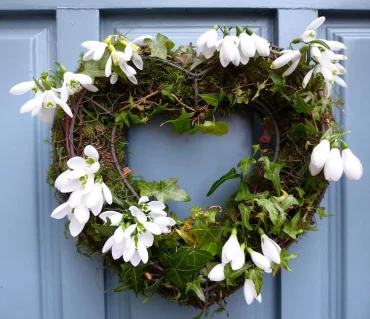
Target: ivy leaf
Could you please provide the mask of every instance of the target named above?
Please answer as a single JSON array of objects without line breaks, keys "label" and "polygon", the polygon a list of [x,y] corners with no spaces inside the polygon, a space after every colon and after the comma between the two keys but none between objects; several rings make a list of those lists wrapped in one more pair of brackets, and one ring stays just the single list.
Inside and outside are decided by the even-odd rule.
[{"label": "ivy leaf", "polygon": [[265,87],[267,80],[267,78],[264,82],[259,85],[256,93],[252,99],[252,101],[258,97],[259,97],[260,93]]},{"label": "ivy leaf", "polygon": [[286,84],[285,80],[281,78],[273,72],[271,71],[269,71],[269,76],[272,81],[273,81],[274,85],[270,90],[275,93],[283,91],[282,90],[282,89]]},{"label": "ivy leaf", "polygon": [[257,267],[255,267],[249,271],[249,280],[250,278],[253,282],[254,283],[257,295],[258,296],[261,292],[261,291],[263,284],[263,277],[264,271],[261,269]]},{"label": "ivy leaf", "polygon": [[139,181],[137,184],[141,194],[141,196],[155,197],[159,201],[164,203],[170,200],[184,202],[190,201],[191,200],[188,194],[181,187],[177,185],[178,178],[170,178],[163,181],[158,182],[154,181],[150,182],[143,181]]},{"label": "ivy leaf", "polygon": [[254,209],[254,207],[252,206],[246,206],[242,203],[238,205],[238,208],[240,212],[242,219],[243,226],[248,230],[253,230],[253,229],[249,223],[249,218],[250,214]]},{"label": "ivy leaf", "polygon": [[198,219],[195,225],[191,228],[190,232],[195,236],[196,240],[200,246],[204,245],[211,242],[217,242],[221,237],[224,227],[222,226],[209,226],[204,218],[199,218],[201,219]]},{"label": "ivy leaf", "polygon": [[219,93],[211,93],[207,94],[199,94],[199,95],[206,103],[215,107],[217,107],[219,103],[220,99],[220,97]]},{"label": "ivy leaf", "polygon": [[205,302],[205,297],[203,291],[200,286],[200,281],[199,279],[192,282],[187,283],[186,286],[186,295],[191,290],[196,294],[201,301]]},{"label": "ivy leaf", "polygon": [[294,259],[298,257],[300,255],[295,254],[291,254],[287,253],[286,249],[283,249],[281,252],[280,256],[281,260],[281,267],[282,267],[287,270],[291,272],[292,270],[288,264],[288,261]]},{"label": "ivy leaf", "polygon": [[147,118],[141,119],[136,115],[129,112],[122,112],[115,115],[115,123],[117,123],[122,130],[123,126],[130,127],[131,124],[142,124],[146,122],[147,120]]},{"label": "ivy leaf", "polygon": [[316,211],[319,216],[319,217],[321,221],[324,217],[328,217],[329,215],[330,214],[326,214],[325,209],[324,207],[318,207]]},{"label": "ivy leaf", "polygon": [[162,282],[164,281],[164,277],[160,277],[162,278],[157,279],[155,283],[153,285],[149,286],[144,290],[144,294],[148,293],[152,294],[152,295],[156,293],[161,286]]},{"label": "ivy leaf", "polygon": [[286,212],[289,208],[293,206],[298,205],[300,204],[298,200],[292,195],[288,195],[285,199],[279,202],[280,205],[284,212]]},{"label": "ivy leaf", "polygon": [[161,124],[161,126],[168,123],[172,123],[174,125],[174,129],[175,133],[179,133],[180,134],[188,131],[191,127],[191,122],[190,118],[194,115],[194,112],[187,113],[185,109],[182,109],[181,115],[176,119],[174,120],[169,120]]},{"label": "ivy leaf", "polygon": [[293,106],[297,113],[303,113],[308,114],[313,111],[314,107],[306,103],[302,97],[297,93],[295,95],[295,102]]},{"label": "ivy leaf", "polygon": [[255,159],[251,157],[248,157],[242,160],[238,163],[237,167],[239,167],[244,175],[248,174],[250,170],[251,165],[252,165],[256,163],[256,161]]},{"label": "ivy leaf", "polygon": [[279,210],[275,207],[279,205],[276,201],[275,206],[274,204],[271,199],[258,199],[257,201],[257,205],[261,207],[266,211],[268,212],[270,219],[275,227],[273,229],[277,229],[281,227],[284,223],[286,219],[286,216],[282,209]]},{"label": "ivy leaf", "polygon": [[296,235],[302,232],[299,228],[298,230],[298,225],[300,218],[300,212],[297,212],[290,222],[285,222],[283,230],[288,235],[295,240],[297,239]]},{"label": "ivy leaf", "polygon": [[281,170],[284,166],[284,164],[274,163],[276,162],[270,162],[269,158],[265,156],[263,156],[258,160],[264,162],[264,177],[272,182],[275,188],[277,195],[280,196],[281,194],[281,188],[280,177],[279,175]]},{"label": "ivy leaf", "polygon": [[85,61],[83,64],[83,70],[81,73],[88,75],[93,78],[98,77],[104,77],[105,75],[104,67],[101,68],[98,61],[91,60],[89,61]]},{"label": "ivy leaf", "polygon": [[221,185],[228,180],[238,178],[242,177],[241,176],[241,175],[237,173],[235,168],[232,168],[229,172],[222,176],[213,184],[207,194],[207,197],[214,193],[217,188]]},{"label": "ivy leaf", "polygon": [[295,188],[298,193],[300,198],[301,198],[305,195],[305,191],[301,188],[299,187],[295,187]]},{"label": "ivy leaf", "polygon": [[212,256],[218,255],[219,253],[222,249],[222,244],[221,240],[217,240],[219,241],[211,242],[206,243],[199,247],[199,249],[205,250],[212,254]]},{"label": "ivy leaf", "polygon": [[246,272],[252,265],[250,264],[244,264],[243,267],[237,270],[232,270],[231,265],[229,262],[225,267],[224,269],[224,273],[227,280],[227,285],[236,285],[235,280]]},{"label": "ivy leaf", "polygon": [[306,119],[305,118],[305,123],[301,123],[295,124],[292,125],[292,133],[294,134],[305,133],[314,135],[318,135],[319,133],[319,132],[311,122]]},{"label": "ivy leaf", "polygon": [[143,41],[149,46],[151,53],[150,57],[156,57],[160,59],[165,60],[167,59],[167,52],[166,43],[163,42],[157,39],[156,40],[152,40],[148,38]]},{"label": "ivy leaf", "polygon": [[203,134],[207,134],[216,136],[220,136],[228,133],[228,126],[226,123],[222,122],[217,122],[215,123],[211,121],[205,121],[203,125],[202,123],[199,127],[199,129]]}]

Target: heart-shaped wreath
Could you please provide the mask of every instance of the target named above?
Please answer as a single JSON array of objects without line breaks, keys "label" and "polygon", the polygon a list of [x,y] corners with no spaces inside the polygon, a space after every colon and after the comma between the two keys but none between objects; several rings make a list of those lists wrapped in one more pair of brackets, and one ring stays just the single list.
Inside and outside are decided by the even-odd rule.
[{"label": "heart-shaped wreath", "polygon": [[[210,305],[217,304],[224,311],[224,298],[243,285],[248,305],[256,298],[259,302],[264,272],[276,274],[282,267],[290,271],[288,261],[297,256],[287,253],[286,248],[306,232],[314,229],[315,215],[326,216],[324,209],[319,204],[330,181],[337,181],[344,171],[350,179],[360,179],[363,167],[341,138],[346,134],[334,121],[332,107],[341,105],[330,94],[334,82],[346,86],[340,76],[346,70],[337,62],[347,57],[333,52],[346,48],[341,42],[316,39],[315,30],[326,20],[323,16],[312,22],[302,36],[292,41],[289,51],[276,48],[247,28],[236,27],[236,36],[230,35],[231,28],[215,26],[200,37],[197,44],[203,50],[199,56],[193,46],[182,46],[175,50],[173,42],[164,35],[140,37],[131,42],[121,35],[111,35],[102,42],[88,41],[81,45],[89,51],[82,57],[77,74],[69,72],[58,62],[56,71],[46,71],[32,81],[19,84],[11,89],[12,94],[22,94],[32,89],[37,96],[22,106],[21,112],[32,112],[46,122],[54,120],[51,140],[53,160],[48,176],[50,185],[55,185],[61,205],[55,209],[51,216],[58,219],[68,216],[70,233],[77,238],[78,251],[87,255],[101,252],[106,265],[119,274],[121,284],[115,291],[131,290],[148,298],[157,293],[169,300],[199,308],[205,313]],[[247,113],[255,112],[261,115],[262,136],[257,145],[253,145],[253,156],[245,158],[212,185],[207,195],[211,194],[226,181],[235,178],[240,180],[239,190],[229,198],[224,206],[193,207],[188,218],[181,220],[164,204],[168,201],[190,201],[189,195],[177,184],[177,177],[161,181],[145,181],[123,164],[127,161],[127,141],[123,130],[134,125],[143,125],[159,112],[169,119],[162,124],[173,124],[175,133],[224,135],[228,132],[227,124],[216,119],[230,112]],[[300,43],[301,47],[295,51],[292,46]],[[218,30],[224,34],[218,40]]]}]

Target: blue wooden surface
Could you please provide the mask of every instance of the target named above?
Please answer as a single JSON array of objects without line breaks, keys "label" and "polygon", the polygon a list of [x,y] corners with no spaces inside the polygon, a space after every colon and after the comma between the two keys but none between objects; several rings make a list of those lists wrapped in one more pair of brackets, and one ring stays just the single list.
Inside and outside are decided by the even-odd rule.
[{"label": "blue wooden surface", "polygon": [[[12,97],[7,93],[11,85],[27,79],[52,65],[52,61],[58,59],[74,70],[82,41],[100,39],[112,32],[129,33],[130,38],[140,34],[162,32],[168,35],[178,44],[195,41],[201,32],[216,22],[228,24],[249,23],[255,31],[283,46],[302,31],[309,22],[318,15],[317,8],[370,10],[370,2],[366,0],[307,1],[289,0],[282,2],[273,0],[225,1],[154,1],[82,0],[78,2],[65,0],[40,0],[34,1],[0,0],[0,44],[5,50],[0,50],[1,71],[0,90],[1,107],[0,126],[3,151],[1,159],[2,187],[2,214],[5,225],[1,231],[2,253],[0,271],[0,319],[129,319],[174,317],[191,318],[197,313],[193,310],[181,308],[157,297],[145,305],[131,293],[113,294],[109,291],[116,285],[117,278],[109,273],[104,273],[99,259],[75,258],[74,240],[66,241],[62,233],[64,224],[49,217],[55,203],[45,181],[49,147],[41,140],[49,135],[49,129],[27,115],[19,116],[19,108],[30,96]],[[345,100],[346,116],[338,112],[339,121],[354,132],[347,138],[351,148],[362,160],[365,174],[362,180],[354,183],[343,178],[340,183],[332,184],[325,200],[325,205],[333,216],[318,223],[319,232],[312,232],[291,248],[291,252],[300,254],[300,258],[291,263],[293,273],[284,272],[276,280],[266,276],[262,304],[245,305],[242,290],[230,297],[228,305],[231,318],[300,319],[370,319],[370,276],[368,270],[370,233],[366,227],[370,222],[368,210],[370,206],[368,168],[370,151],[366,144],[370,131],[368,123],[370,94],[368,87],[368,75],[370,68],[366,62],[370,48],[370,13],[324,11],[328,19],[319,37],[342,41],[348,45],[346,66],[348,73],[345,78],[349,88],[337,91]],[[219,138],[199,135],[189,137],[173,135],[171,126],[158,127],[164,119],[158,118],[143,128],[130,130],[128,136],[132,153],[128,165],[148,179],[158,179],[176,176],[192,197],[194,205],[222,204],[222,199],[236,188],[235,183],[230,182],[208,199],[203,196],[212,182],[215,171],[222,175],[241,158],[249,154],[253,126],[250,119],[233,115],[225,120],[231,124],[230,135]],[[188,203],[170,205],[182,218],[188,214]],[[113,7],[127,8],[124,10],[98,10]],[[250,11],[246,7],[265,8],[259,11]],[[27,9],[50,11],[27,12]],[[128,8],[149,8],[159,8],[154,10]],[[147,155],[150,161],[142,161]],[[1,10],[24,10],[22,12]],[[215,318],[225,318],[224,314]]]}]

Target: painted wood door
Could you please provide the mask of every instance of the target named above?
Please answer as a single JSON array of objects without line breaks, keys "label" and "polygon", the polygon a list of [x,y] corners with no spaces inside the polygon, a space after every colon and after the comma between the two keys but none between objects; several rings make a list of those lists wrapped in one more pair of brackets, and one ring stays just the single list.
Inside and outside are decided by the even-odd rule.
[{"label": "painted wood door", "polygon": [[[50,213],[56,204],[52,191],[45,183],[49,148],[43,141],[49,135],[49,128],[25,115],[19,116],[19,109],[29,96],[9,97],[8,90],[14,84],[25,80],[51,66],[53,60],[60,60],[73,70],[84,40],[99,40],[112,33],[129,33],[130,39],[139,34],[165,33],[179,45],[195,41],[204,30],[216,23],[229,25],[238,24],[250,24],[254,31],[282,46],[301,33],[309,22],[320,14],[328,17],[319,37],[341,41],[348,45],[345,79],[349,87],[345,90],[336,89],[345,101],[346,114],[338,112],[340,122],[356,130],[347,138],[353,150],[362,160],[365,172],[363,179],[356,183],[345,180],[332,185],[325,199],[325,205],[333,216],[318,223],[319,232],[311,233],[289,249],[301,257],[292,263],[293,273],[284,272],[274,280],[267,276],[263,290],[263,303],[246,306],[241,290],[228,299],[228,308],[231,318],[301,319],[370,319],[370,275],[367,271],[370,255],[367,245],[370,240],[368,207],[370,206],[369,149],[366,138],[370,135],[368,74],[370,70],[367,60],[370,47],[370,2],[366,0],[351,1],[347,0],[309,1],[286,0],[283,4],[276,0],[228,1],[154,1],[82,0],[78,2],[66,0],[0,0],[0,54],[1,78],[0,93],[1,177],[1,211],[3,223],[0,234],[2,249],[0,272],[0,319],[7,319],[88,319],[192,318],[197,314],[194,310],[180,307],[155,297],[145,305],[131,293],[111,294],[117,278],[104,270],[98,257],[94,260],[75,255],[74,239],[66,240],[63,234],[63,223],[50,219]],[[254,138],[253,119],[235,116],[225,119],[232,124],[230,135],[220,138],[201,136],[173,136],[171,128],[159,127],[160,119],[142,128],[129,131],[130,149],[134,155],[130,159],[129,165],[149,180],[178,176],[181,184],[192,196],[194,205],[222,204],[222,200],[237,187],[231,183],[211,198],[205,199],[204,192],[211,183],[214,172],[225,172],[241,158],[249,154],[249,146]],[[178,204],[170,206],[183,218],[188,214],[188,204]],[[196,163],[189,177],[189,163]],[[209,153],[217,160],[209,161]],[[226,318],[225,313],[214,318]]]}]

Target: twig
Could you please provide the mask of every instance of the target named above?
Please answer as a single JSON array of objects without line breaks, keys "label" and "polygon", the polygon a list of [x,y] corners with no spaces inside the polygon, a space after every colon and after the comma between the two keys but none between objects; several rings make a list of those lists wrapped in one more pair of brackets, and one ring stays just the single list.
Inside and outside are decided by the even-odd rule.
[{"label": "twig", "polygon": [[198,93],[199,95],[198,88],[198,78],[194,78],[194,95],[195,93],[194,100],[194,104],[197,109],[198,107]]},{"label": "twig", "polygon": [[185,108],[191,111],[191,112],[195,112],[195,110],[182,102],[176,95],[172,94],[172,95],[179,104]]},{"label": "twig", "polygon": [[114,114],[105,108],[100,104],[93,100],[93,99],[90,98],[86,100],[90,101],[93,104],[101,109],[111,116],[114,117]]},{"label": "twig", "polygon": [[[147,99],[160,93],[162,91],[160,90],[161,89],[157,90],[144,97],[140,98],[138,101],[134,102],[136,106],[137,105],[141,105],[141,104],[146,102]],[[120,112],[129,108],[133,106],[130,104],[127,105],[118,110],[118,112]]]},{"label": "twig", "polygon": [[138,199],[140,198],[138,194],[131,185],[128,181],[123,173],[119,164],[117,158],[115,150],[115,137],[117,126],[114,126],[112,130],[111,145],[111,150],[113,161],[117,170],[123,181],[126,186],[134,196]]}]

